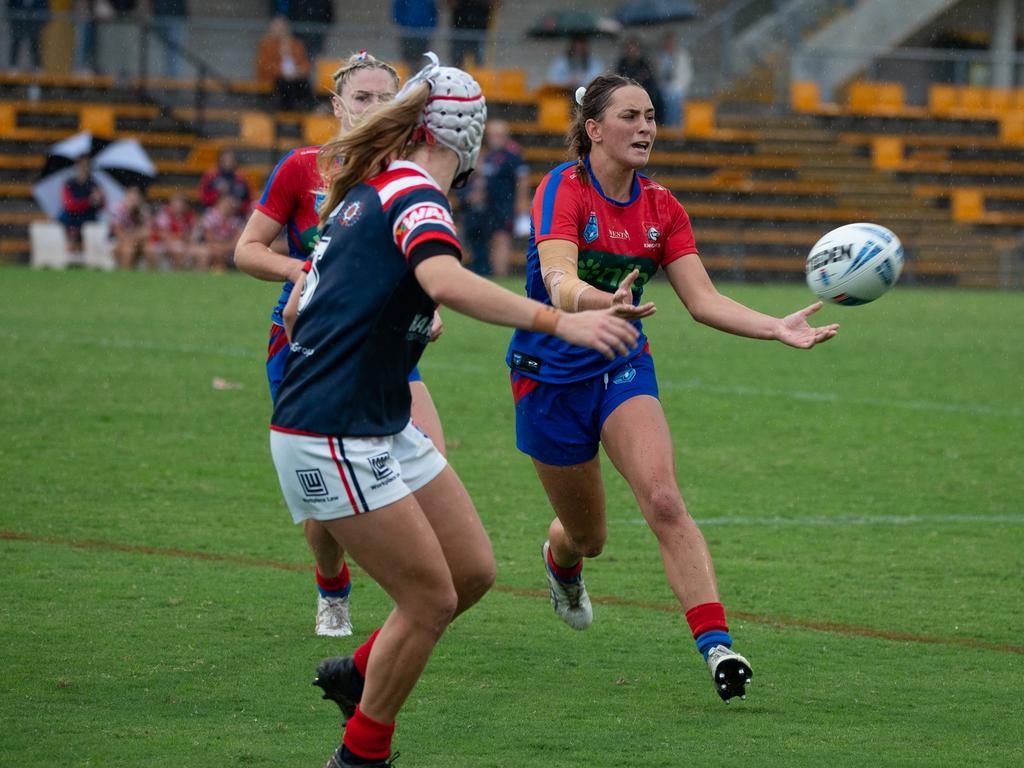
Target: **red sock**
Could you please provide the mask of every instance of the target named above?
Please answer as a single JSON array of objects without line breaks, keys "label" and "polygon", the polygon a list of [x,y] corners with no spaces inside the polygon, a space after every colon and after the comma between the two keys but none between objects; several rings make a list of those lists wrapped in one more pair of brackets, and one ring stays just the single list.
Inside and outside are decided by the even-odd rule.
[{"label": "red sock", "polygon": [[335,593],[347,594],[351,582],[347,563],[343,560],[341,569],[339,574],[332,578],[326,577],[316,568],[316,581],[322,593],[329,594],[337,594]]},{"label": "red sock", "polygon": [[686,611],[686,619],[695,638],[708,631],[717,630],[728,632],[724,608],[720,602],[710,602],[697,605]]},{"label": "red sock", "polygon": [[372,647],[380,631],[378,627],[370,636],[353,654],[353,661],[359,673],[365,678],[369,658]]},{"label": "red sock", "polygon": [[575,581],[581,573],[583,565],[582,559],[573,566],[569,567],[562,566],[556,563],[553,558],[550,546],[547,552],[547,562],[550,569],[557,579],[568,582]]},{"label": "red sock", "polygon": [[348,750],[358,757],[379,760],[385,759],[390,755],[392,738],[395,728],[395,723],[385,724],[372,719],[365,715],[357,705],[354,716],[346,722],[343,743]]}]

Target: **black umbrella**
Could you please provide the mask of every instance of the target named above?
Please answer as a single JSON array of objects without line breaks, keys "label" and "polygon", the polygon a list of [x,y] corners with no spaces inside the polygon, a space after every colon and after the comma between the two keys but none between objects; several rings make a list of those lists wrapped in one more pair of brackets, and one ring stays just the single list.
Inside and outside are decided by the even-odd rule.
[{"label": "black umbrella", "polygon": [[66,180],[74,175],[74,163],[81,156],[90,156],[93,178],[104,192],[108,205],[112,205],[121,199],[125,187],[138,186],[144,189],[156,176],[156,169],[143,148],[135,139],[129,139],[112,141],[95,137],[86,131],[72,136],[51,146],[39,180],[33,187],[33,196],[44,211],[55,218],[61,211],[61,191]]},{"label": "black umbrella", "polygon": [[619,8],[615,14],[615,18],[624,26],[660,25],[660,24],[693,20],[701,14],[697,5],[689,0],[632,0]]},{"label": "black umbrella", "polygon": [[534,38],[557,38],[615,36],[620,32],[621,25],[613,19],[594,13],[586,11],[554,11],[541,16],[529,30],[528,35]]}]

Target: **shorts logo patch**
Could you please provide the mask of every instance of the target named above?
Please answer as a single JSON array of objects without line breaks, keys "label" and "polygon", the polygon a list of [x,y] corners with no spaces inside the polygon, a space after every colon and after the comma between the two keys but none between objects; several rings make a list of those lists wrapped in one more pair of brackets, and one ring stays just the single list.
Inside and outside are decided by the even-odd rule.
[{"label": "shorts logo patch", "polygon": [[583,231],[583,238],[588,243],[594,242],[599,237],[599,230],[596,212],[591,211],[587,223]]},{"label": "shorts logo patch", "polygon": [[636,375],[636,370],[631,366],[619,371],[613,378],[611,383],[615,384],[623,384],[632,381]]},{"label": "shorts logo patch", "polygon": [[385,479],[393,474],[390,464],[390,452],[383,453],[369,457],[367,460],[373,472],[375,479],[378,481]]},{"label": "shorts logo patch", "polygon": [[296,471],[303,493],[307,497],[320,497],[327,496],[329,492],[324,479],[319,469],[302,469]]}]

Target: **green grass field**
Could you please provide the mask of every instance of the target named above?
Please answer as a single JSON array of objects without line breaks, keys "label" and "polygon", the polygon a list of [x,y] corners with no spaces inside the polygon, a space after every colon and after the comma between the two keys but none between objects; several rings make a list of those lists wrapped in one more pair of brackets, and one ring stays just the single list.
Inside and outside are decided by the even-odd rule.
[{"label": "green grass field", "polygon": [[[685,496],[711,547],[738,650],[749,657],[756,673],[746,702],[720,703],[664,580],[656,547],[623,481],[606,465],[610,533],[606,552],[586,570],[597,619],[587,633],[572,633],[549,610],[538,552],[551,514],[529,462],[514,449],[513,414],[503,359],[508,332],[447,313],[445,337],[427,352],[422,368],[444,420],[453,464],[470,490],[494,543],[499,566],[497,587],[446,634],[397,725],[399,768],[538,765],[548,768],[682,766],[1024,766],[1024,512],[1020,501],[1024,475],[1024,294],[902,289],[865,308],[825,308],[818,318],[844,324],[837,339],[809,353],[728,336],[693,324],[664,282],[649,288],[661,311],[648,325]],[[336,709],[309,684],[319,658],[349,652],[389,611],[385,595],[355,568],[353,599],[356,640],[329,640],[312,636],[314,593],[310,557],[281,500],[267,445],[268,400],[263,370],[265,335],[276,287],[235,275],[43,273],[8,267],[0,276],[12,312],[3,353],[0,532],[0,765],[210,768],[225,766],[321,766],[339,740]],[[722,285],[723,291],[766,312],[785,313],[809,302],[806,288]],[[240,384],[241,389],[214,390],[215,376]]]}]

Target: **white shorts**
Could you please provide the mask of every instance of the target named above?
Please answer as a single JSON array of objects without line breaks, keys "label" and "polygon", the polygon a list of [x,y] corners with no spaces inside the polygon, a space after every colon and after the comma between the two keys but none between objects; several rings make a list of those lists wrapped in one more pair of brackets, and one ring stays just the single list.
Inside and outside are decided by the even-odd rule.
[{"label": "white shorts", "polygon": [[362,514],[395,502],[421,488],[441,473],[447,462],[428,437],[410,422],[399,434],[383,437],[330,437],[286,432],[272,427],[270,437],[271,452],[285,499],[296,524],[308,519],[327,520]]}]

